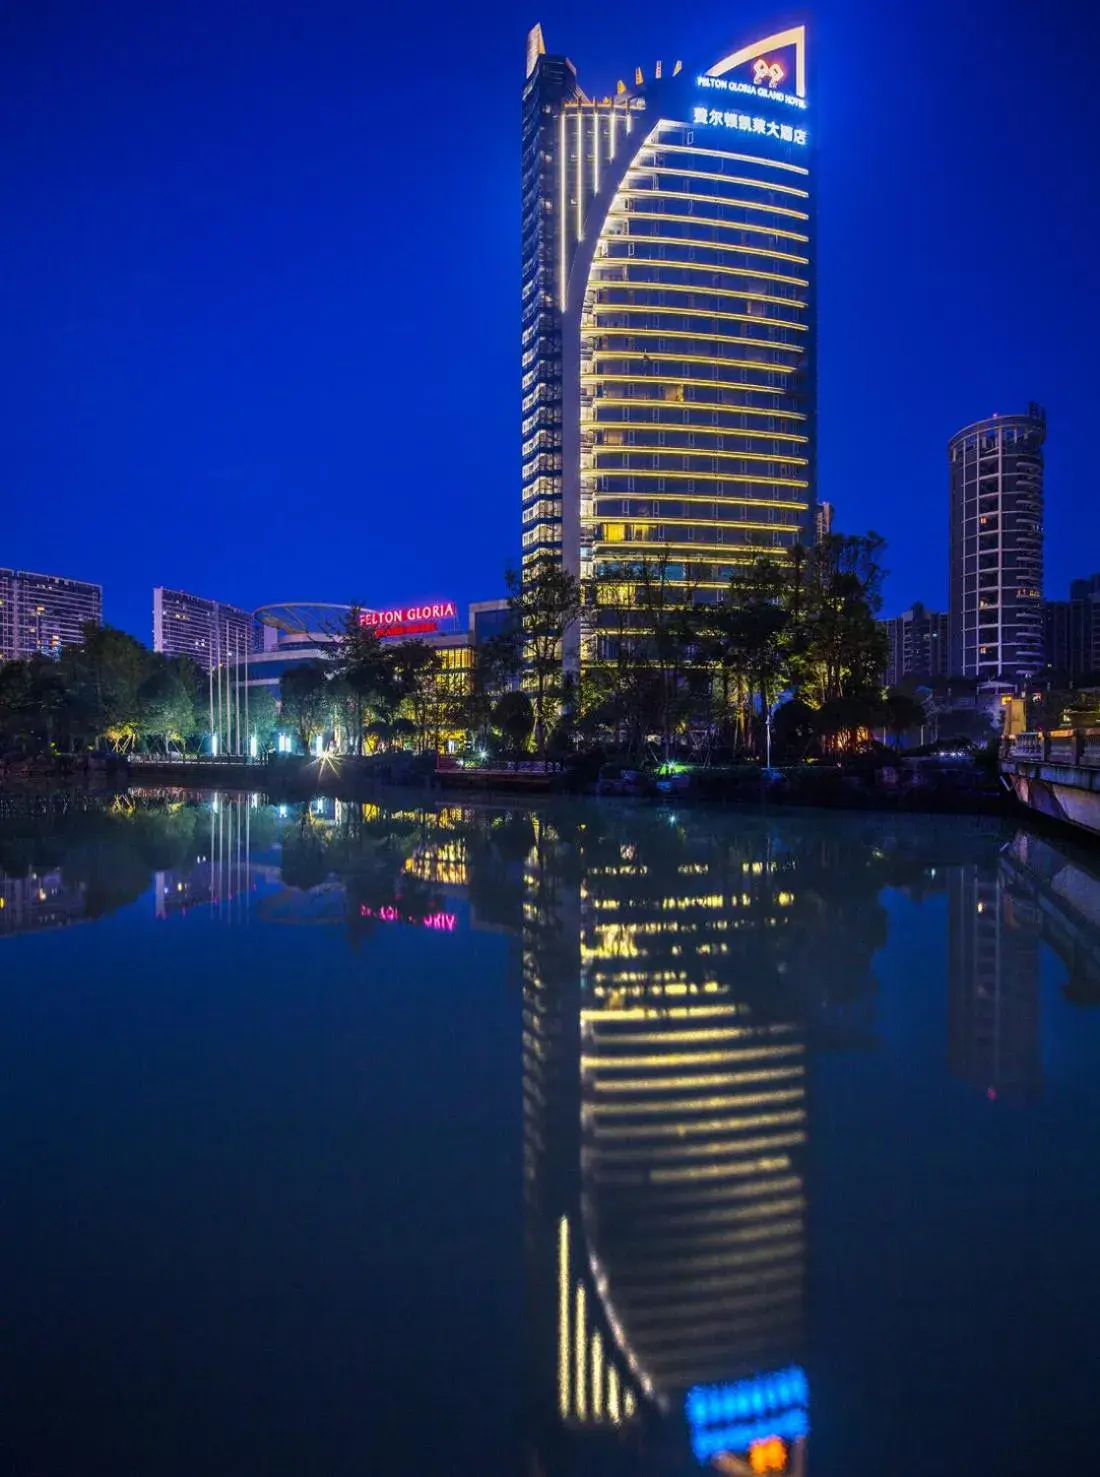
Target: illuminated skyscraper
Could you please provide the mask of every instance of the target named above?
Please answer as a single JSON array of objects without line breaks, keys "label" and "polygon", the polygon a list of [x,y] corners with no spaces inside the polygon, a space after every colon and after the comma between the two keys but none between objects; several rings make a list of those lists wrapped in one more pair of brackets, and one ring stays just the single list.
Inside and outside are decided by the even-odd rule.
[{"label": "illuminated skyscraper", "polygon": [[524,564],[548,554],[582,579],[587,592],[580,647],[585,661],[604,654],[630,597],[615,589],[616,575],[660,554],[668,559],[667,578],[699,599],[716,598],[738,566],[813,537],[815,492],[815,340],[812,154],[805,30],[800,26],[749,40],[708,66],[661,65],[602,99],[586,95],[568,58],[549,54],[538,26],[529,37],[523,107],[522,515]]},{"label": "illuminated skyscraper", "polygon": [[963,428],[949,442],[950,490],[949,598],[952,675],[1018,681],[1044,669],[1043,602],[1043,445],[1046,433],[1045,411],[1033,403],[1024,415],[995,416]]}]

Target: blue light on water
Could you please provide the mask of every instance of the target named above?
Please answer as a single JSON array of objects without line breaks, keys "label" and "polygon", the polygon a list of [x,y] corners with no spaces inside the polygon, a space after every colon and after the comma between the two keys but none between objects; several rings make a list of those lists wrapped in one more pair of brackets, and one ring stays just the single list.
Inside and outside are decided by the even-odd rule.
[{"label": "blue light on water", "polygon": [[692,1447],[697,1460],[703,1462],[719,1452],[744,1452],[756,1442],[776,1437],[792,1440],[809,1435],[808,1413],[801,1409],[792,1409],[758,1421],[715,1426],[694,1430],[692,1437]]},{"label": "blue light on water", "polygon": [[702,1462],[720,1451],[745,1451],[756,1441],[776,1436],[792,1439],[808,1434],[808,1384],[804,1370],[796,1365],[775,1373],[722,1385],[692,1387],[685,1398],[685,1412],[692,1431],[692,1443],[697,1459]]}]

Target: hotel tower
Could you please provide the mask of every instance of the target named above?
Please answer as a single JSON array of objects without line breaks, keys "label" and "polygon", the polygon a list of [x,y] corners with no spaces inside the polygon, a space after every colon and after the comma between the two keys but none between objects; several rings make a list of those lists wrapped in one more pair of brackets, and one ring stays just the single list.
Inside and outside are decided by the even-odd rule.
[{"label": "hotel tower", "polygon": [[738,567],[812,538],[815,501],[815,359],[813,145],[805,29],[800,26],[753,38],[704,66],[660,62],[603,98],[587,96],[568,57],[549,53],[538,25],[529,33],[523,106],[522,501],[524,567],[548,554],[582,579],[586,594],[580,641],[583,660],[596,660],[631,599],[629,572],[660,555],[666,562],[666,578],[699,600],[716,599]]}]

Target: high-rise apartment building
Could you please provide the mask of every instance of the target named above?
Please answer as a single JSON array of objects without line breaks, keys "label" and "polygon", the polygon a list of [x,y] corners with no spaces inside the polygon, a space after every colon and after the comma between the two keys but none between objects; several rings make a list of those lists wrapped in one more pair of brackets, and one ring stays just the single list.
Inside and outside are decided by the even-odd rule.
[{"label": "high-rise apartment building", "polygon": [[20,659],[39,654],[56,657],[66,645],[80,643],[85,623],[102,623],[102,586],[64,577],[0,568],[0,660]]},{"label": "high-rise apartment building", "polygon": [[1047,600],[1044,609],[1044,652],[1046,669],[1055,679],[1076,683],[1100,673],[1100,573],[1072,581],[1068,600]]},{"label": "high-rise apartment building", "polygon": [[820,542],[833,533],[834,511],[833,504],[827,501],[822,501],[817,503],[814,516],[814,536],[815,542]]},{"label": "high-rise apartment building", "polygon": [[881,622],[887,638],[889,652],[885,680],[887,686],[894,687],[905,678],[934,679],[949,675],[949,619],[946,613],[929,611],[917,601],[911,609],[898,616]]},{"label": "high-rise apartment building", "polygon": [[154,649],[167,655],[192,657],[205,671],[222,664],[231,663],[252,650],[254,623],[252,614],[242,609],[180,591],[157,587],[154,591]]},{"label": "high-rise apartment building", "polygon": [[949,600],[951,639],[951,675],[1017,681],[1039,672],[1044,664],[1042,598],[1043,568],[1043,445],[1046,433],[1046,413],[1033,402],[1025,415],[994,416],[964,428],[949,441],[950,497],[950,549]]},{"label": "high-rise apartment building", "polygon": [[711,64],[657,66],[646,81],[640,68],[610,96],[588,96],[567,57],[548,53],[539,26],[529,36],[523,105],[522,504],[524,566],[546,554],[580,577],[585,593],[580,652],[586,662],[605,654],[634,607],[631,574],[642,560],[666,559],[665,579],[699,599],[718,599],[736,568],[814,536],[815,418],[814,201],[805,28],[796,27],[747,41]]}]

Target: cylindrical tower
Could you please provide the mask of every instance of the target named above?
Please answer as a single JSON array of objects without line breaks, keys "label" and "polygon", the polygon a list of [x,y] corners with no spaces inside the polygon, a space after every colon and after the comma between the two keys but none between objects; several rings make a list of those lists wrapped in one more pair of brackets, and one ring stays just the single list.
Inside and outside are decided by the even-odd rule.
[{"label": "cylindrical tower", "polygon": [[1041,670],[1043,665],[1043,445],[1046,433],[1046,413],[1033,402],[1025,415],[992,416],[960,430],[949,442],[950,498],[950,605],[951,675],[1022,682]]}]

